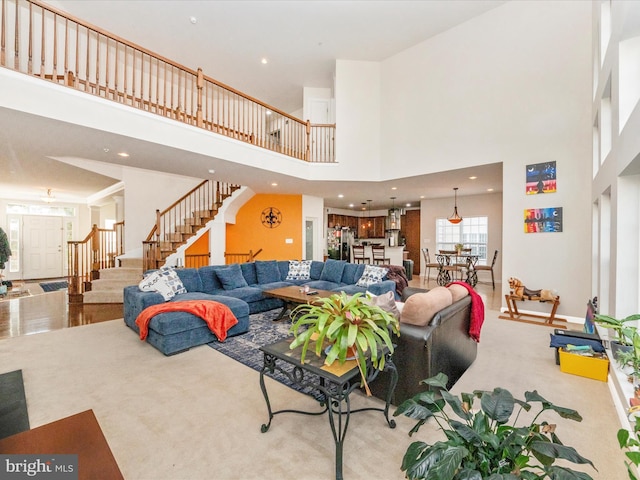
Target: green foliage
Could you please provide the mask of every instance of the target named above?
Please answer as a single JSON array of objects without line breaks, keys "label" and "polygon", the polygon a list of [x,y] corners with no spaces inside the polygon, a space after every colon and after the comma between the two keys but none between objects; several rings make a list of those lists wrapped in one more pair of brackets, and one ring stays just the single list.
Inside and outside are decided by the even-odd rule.
[{"label": "green foliage", "polygon": [[624,345],[632,345],[632,341],[631,337],[636,330],[635,326],[627,326],[626,324],[630,322],[640,320],[640,314],[631,315],[623,319],[618,319],[606,315],[596,314],[594,317],[594,322],[599,325],[611,329],[615,332],[616,338],[614,339]]},{"label": "green foliage", "polygon": [[630,480],[638,480],[637,473],[637,468],[640,464],[640,451],[638,451],[640,444],[638,438],[638,434],[640,431],[640,417],[636,417],[632,432],[626,429],[620,429],[617,434],[617,436],[620,448],[625,451],[625,455],[629,461],[625,461]]},{"label": "green foliage", "polygon": [[[509,391],[498,387],[491,391],[475,391],[471,394],[463,392],[459,397],[451,394],[446,388],[447,376],[442,373],[421,382],[439,391],[423,392],[403,402],[397,409],[393,416],[404,415],[418,421],[409,433],[410,437],[432,417],[446,436],[446,440],[437,442],[432,445],[422,442],[413,442],[405,453],[401,468],[410,480],[509,480],[518,479],[589,480],[593,478],[586,473],[554,465],[558,458],[577,464],[588,464],[595,468],[591,461],[583,457],[571,447],[563,445],[555,433],[555,426],[538,419],[544,411],[553,411],[563,418],[579,421],[583,418],[574,410],[554,405],[535,391],[525,393],[525,401],[515,399]],[[528,426],[514,426],[522,410],[529,412],[533,403],[538,403],[540,410]],[[474,409],[474,402],[480,399],[480,409]]]},{"label": "green foliage", "polygon": [[362,293],[357,293],[351,296],[341,292],[326,298],[316,298],[312,304],[301,304],[291,312],[292,324],[291,331],[295,337],[290,346],[291,350],[302,345],[301,359],[303,363],[311,343],[315,343],[315,354],[320,356],[326,344],[331,344],[325,363],[331,365],[336,359],[343,364],[347,357],[354,353],[360,369],[363,385],[370,396],[367,380],[367,356],[371,359],[372,366],[382,371],[385,365],[384,346],[392,353],[394,349],[390,333],[400,336],[399,323],[397,318],[376,305],[372,305]]}]

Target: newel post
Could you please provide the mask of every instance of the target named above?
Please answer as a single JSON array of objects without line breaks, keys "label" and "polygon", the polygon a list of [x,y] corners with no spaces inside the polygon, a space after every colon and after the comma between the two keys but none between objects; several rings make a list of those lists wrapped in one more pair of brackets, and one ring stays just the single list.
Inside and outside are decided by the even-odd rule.
[{"label": "newel post", "polygon": [[305,157],[305,161],[310,161],[310,149],[311,141],[310,137],[311,129],[311,124],[310,120],[306,120],[306,146]]},{"label": "newel post", "polygon": [[203,91],[204,81],[202,69],[198,67],[197,74],[197,107],[196,118],[197,126],[201,128],[203,127],[203,116],[202,107]]},{"label": "newel post", "polygon": [[91,238],[90,243],[92,263],[91,276],[91,280],[99,279],[99,247],[100,249],[99,240],[99,234],[97,225],[93,224],[91,232]]}]

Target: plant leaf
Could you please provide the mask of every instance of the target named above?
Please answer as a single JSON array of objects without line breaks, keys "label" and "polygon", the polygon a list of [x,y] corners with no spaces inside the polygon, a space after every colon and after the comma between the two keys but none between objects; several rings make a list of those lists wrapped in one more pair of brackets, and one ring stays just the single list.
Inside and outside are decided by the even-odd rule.
[{"label": "plant leaf", "polygon": [[448,446],[438,460],[429,471],[429,474],[427,478],[437,480],[449,480],[453,479],[461,464],[463,458],[470,453],[468,451],[465,447],[459,446]]},{"label": "plant leaf", "polygon": [[499,473],[495,473],[484,479],[487,480],[518,480],[520,479],[516,476],[510,473],[503,474]]},{"label": "plant leaf", "polygon": [[443,390],[447,390],[446,386],[448,381],[447,375],[441,372],[436,375],[427,379],[420,381],[420,384],[423,384],[439,388]]},{"label": "plant leaf", "polygon": [[482,410],[493,420],[499,423],[507,423],[513,412],[515,403],[513,397],[509,391],[501,388],[496,388],[490,393],[484,393],[481,398],[481,402]]},{"label": "plant leaf", "polygon": [[547,471],[549,478],[556,480],[593,480],[591,476],[584,472],[579,472],[568,468],[557,466],[551,466]]},{"label": "plant leaf", "polygon": [[417,402],[413,399],[408,399],[401,404],[396,410],[393,415],[398,416],[402,414],[407,417],[422,420],[432,417],[435,413],[427,407]]},{"label": "plant leaf", "polygon": [[462,401],[458,397],[451,394],[448,391],[444,390],[441,393],[443,398],[451,407],[456,414],[461,418],[468,420],[472,418],[472,414],[464,409]]},{"label": "plant leaf", "polygon": [[542,441],[533,441],[530,446],[533,453],[539,459],[538,455],[542,455],[549,458],[554,459],[562,458],[576,464],[590,464],[595,470],[595,467],[592,462],[579,454],[573,447]]},{"label": "plant leaf", "polygon": [[563,418],[574,420],[579,422],[582,421],[582,418],[578,412],[572,409],[567,408],[554,405],[554,404],[547,400],[538,393],[536,389],[532,392],[529,391],[525,392],[525,397],[528,403],[534,401],[542,403],[543,410],[552,410],[559,414]]},{"label": "plant leaf", "polygon": [[464,469],[459,470],[454,480],[483,480],[481,473],[476,470],[466,468],[462,468]]},{"label": "plant leaf", "polygon": [[407,479],[424,479],[434,464],[438,461],[442,454],[443,450],[447,448],[446,444],[437,444],[430,446],[423,442],[413,442],[406,451],[402,461],[401,470],[406,472]]}]

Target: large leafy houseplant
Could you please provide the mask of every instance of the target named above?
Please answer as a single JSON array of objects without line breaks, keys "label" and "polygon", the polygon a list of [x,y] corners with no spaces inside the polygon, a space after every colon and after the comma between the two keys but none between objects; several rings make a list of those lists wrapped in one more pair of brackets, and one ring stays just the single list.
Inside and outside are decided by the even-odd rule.
[{"label": "large leafy houseplant", "polygon": [[[492,391],[476,391],[472,394],[462,393],[460,397],[452,395],[446,388],[447,376],[441,373],[436,376],[422,381],[436,390],[423,392],[402,403],[395,412],[395,417],[401,414],[419,421],[408,434],[413,434],[432,417],[446,436],[446,440],[437,442],[431,445],[423,442],[413,442],[405,453],[401,468],[409,479],[450,480],[502,480],[521,479],[588,480],[593,478],[587,474],[554,464],[556,459],[563,459],[578,464],[589,464],[594,467],[592,462],[578,454],[574,448],[562,444],[555,433],[555,425],[537,420],[544,411],[552,410],[564,418],[581,421],[581,416],[574,410],[554,405],[534,391],[525,393],[525,401],[517,400],[506,389],[496,388]],[[514,426],[522,410],[529,411],[533,402],[540,403],[540,411],[526,426]],[[474,409],[474,399],[480,399],[480,409]],[[508,424],[518,405],[513,424]]]},{"label": "large leafy houseplant", "polygon": [[355,356],[361,373],[362,383],[366,390],[367,395],[371,395],[367,381],[367,358],[370,358],[373,367],[382,370],[385,365],[384,345],[391,354],[394,350],[391,334],[399,335],[399,323],[397,318],[380,307],[372,304],[361,292],[351,296],[341,292],[325,298],[317,298],[312,303],[299,305],[291,312],[292,325],[290,330],[295,337],[289,348],[294,349],[302,345],[300,361],[304,362],[310,343],[315,342],[315,355],[321,355],[326,346],[330,344],[325,363],[331,365],[336,359],[343,364],[349,355]]},{"label": "large leafy houseplant", "polygon": [[640,320],[640,314],[634,314],[622,319],[617,319],[608,315],[596,314],[594,316],[594,322],[603,327],[608,328],[614,331],[615,338],[610,340],[616,341],[624,345],[631,345],[632,343],[630,336],[636,328],[633,326],[626,325],[630,322]]},{"label": "large leafy houseplant", "polygon": [[633,431],[622,428],[618,431],[617,436],[620,447],[625,451],[625,455],[629,461],[626,464],[630,480],[638,480],[637,469],[640,464],[640,442],[638,436],[640,432],[640,417],[635,417],[633,424]]}]

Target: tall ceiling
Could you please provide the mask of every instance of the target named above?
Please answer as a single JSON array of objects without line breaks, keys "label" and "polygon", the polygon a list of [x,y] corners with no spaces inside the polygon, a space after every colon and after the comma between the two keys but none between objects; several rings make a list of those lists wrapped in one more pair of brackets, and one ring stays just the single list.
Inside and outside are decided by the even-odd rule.
[{"label": "tall ceiling", "polygon": [[[302,110],[303,87],[333,88],[335,59],[380,61],[444,31],[504,4],[506,0],[324,0],[168,1],[146,0],[113,1],[59,0],[45,2],[74,16],[193,69],[202,68],[205,74],[287,112]],[[113,179],[55,161],[49,157],[82,156],[82,146],[73,143],[87,141],[86,135],[64,135],[64,143],[53,133],[62,131],[60,124],[53,128],[43,120],[35,120],[37,126],[50,133],[19,141],[19,129],[34,122],[33,118],[4,110],[0,118],[0,142],[8,147],[0,147],[0,165],[9,175],[0,181],[0,196],[19,198],[44,194],[47,188],[61,191],[69,201],[83,198],[114,183]],[[323,197],[327,206],[342,208],[370,199],[380,208],[389,208],[391,187],[396,186],[397,203],[418,202],[421,196],[452,196],[451,186],[460,186],[460,195],[483,193],[489,187],[501,192],[502,170],[499,164],[426,176],[401,179],[385,182],[384,188],[373,188],[369,182],[336,182],[321,184],[288,178],[289,186],[299,192]],[[253,188],[251,178],[263,176],[265,171],[247,172],[245,184]],[[470,181],[469,176],[478,176],[477,180]],[[64,125],[69,132],[74,126]]]}]

